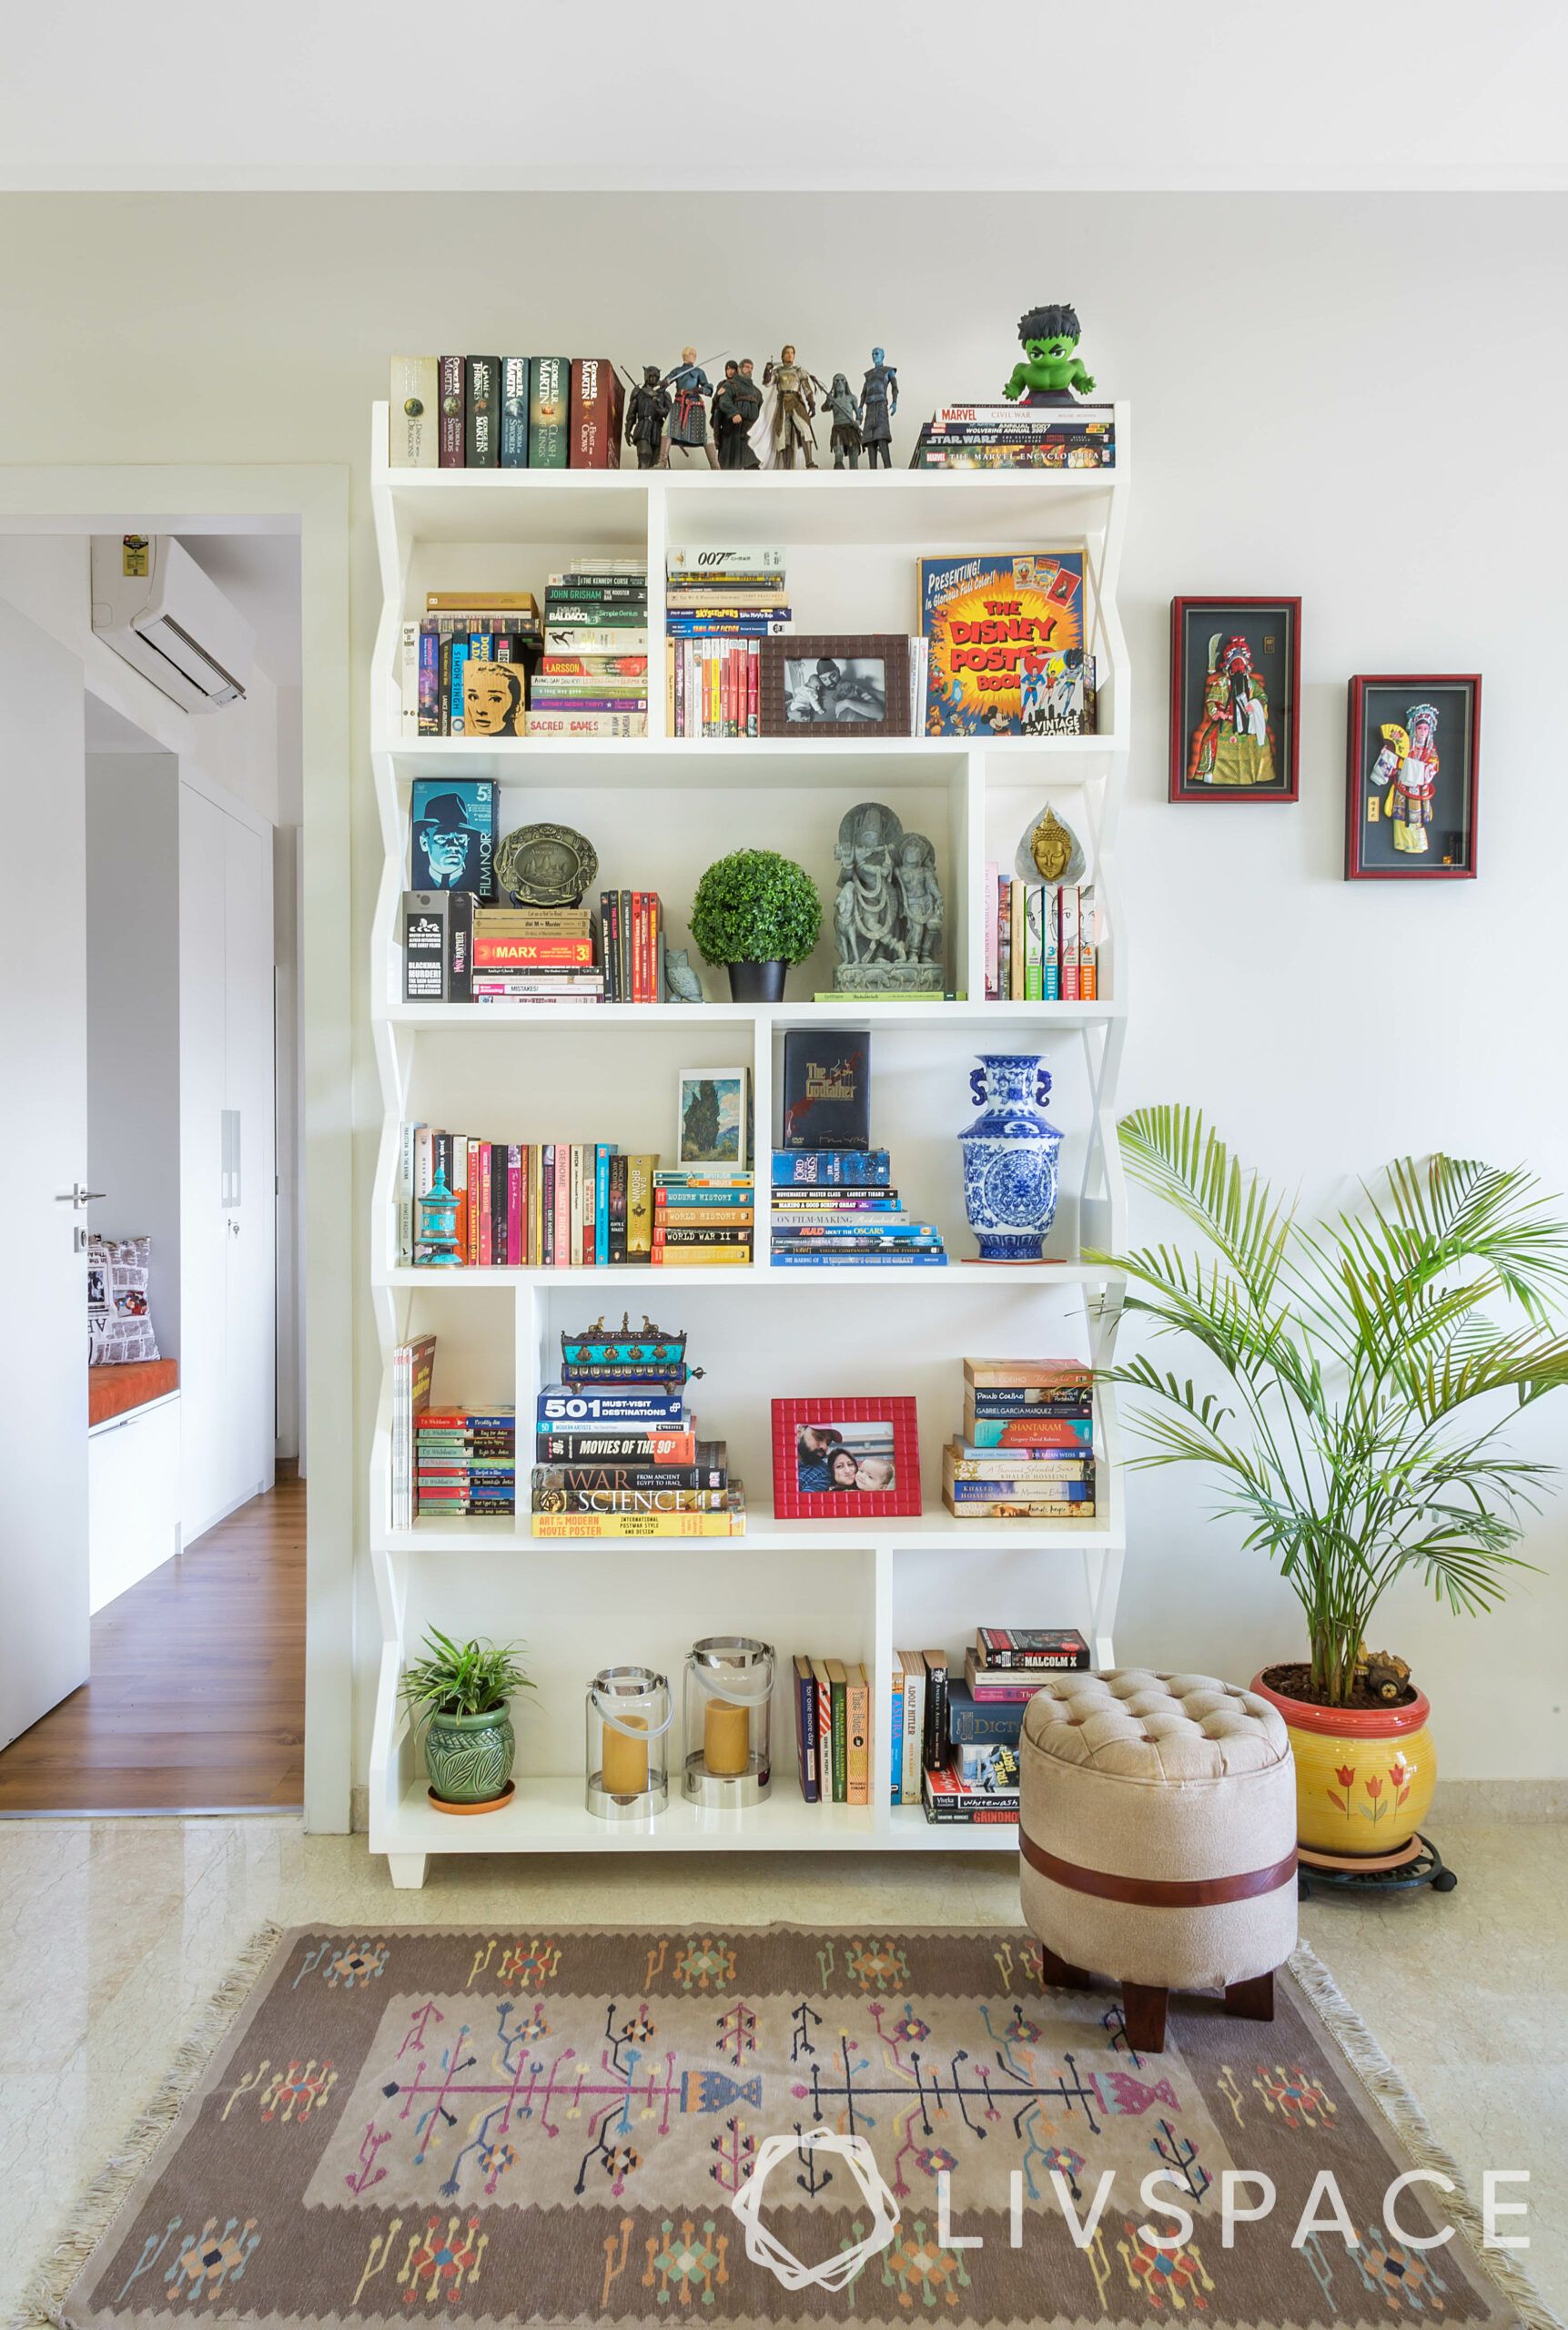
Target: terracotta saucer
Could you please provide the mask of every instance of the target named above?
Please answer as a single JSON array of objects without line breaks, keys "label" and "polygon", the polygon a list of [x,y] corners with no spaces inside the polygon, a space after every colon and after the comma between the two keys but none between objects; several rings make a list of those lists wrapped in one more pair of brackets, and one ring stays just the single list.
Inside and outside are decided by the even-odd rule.
[{"label": "terracotta saucer", "polygon": [[474,1802],[455,1802],[440,1798],[431,1787],[427,1791],[431,1806],[441,1813],[453,1816],[469,1816],[487,1813],[501,1808],[511,1801],[515,1793],[515,1781],[509,1779],[503,1790],[493,1798]]},{"label": "terracotta saucer", "polygon": [[1425,1848],[1418,1835],[1391,1853],[1380,1856],[1360,1855],[1338,1855],[1319,1851],[1301,1846],[1298,1848],[1299,1861],[1309,1869],[1351,1873],[1363,1872],[1388,1872],[1407,1865],[1418,1858]]}]

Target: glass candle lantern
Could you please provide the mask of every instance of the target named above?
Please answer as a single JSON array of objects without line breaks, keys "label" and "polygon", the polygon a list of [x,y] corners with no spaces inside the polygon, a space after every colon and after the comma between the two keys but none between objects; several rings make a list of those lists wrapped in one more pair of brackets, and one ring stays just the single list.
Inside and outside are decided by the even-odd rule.
[{"label": "glass candle lantern", "polygon": [[642,1666],[625,1666],[601,1669],[588,1687],[585,1703],[587,1763],[586,1806],[598,1818],[618,1821],[638,1819],[663,1810],[668,1803],[666,1737],[673,1722],[673,1702],[667,1677]]},{"label": "glass candle lantern", "polygon": [[710,1808],[734,1808],[761,1802],[770,1788],[770,1720],[775,1656],[771,1645],[751,1638],[713,1636],[696,1641],[686,1656],[684,1682],[684,1794],[689,1800]]}]

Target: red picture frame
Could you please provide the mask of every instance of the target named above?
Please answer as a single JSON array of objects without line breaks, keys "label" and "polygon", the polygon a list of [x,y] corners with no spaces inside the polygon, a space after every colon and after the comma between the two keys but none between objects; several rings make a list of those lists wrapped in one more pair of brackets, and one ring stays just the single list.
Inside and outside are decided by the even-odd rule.
[{"label": "red picture frame", "polygon": [[[1229,594],[1175,598],[1171,601],[1168,802],[1296,803],[1300,795],[1300,597]],[[1269,660],[1273,667],[1262,676],[1280,684],[1270,704],[1270,717],[1281,765],[1279,782],[1265,785],[1193,783],[1188,775],[1192,739],[1202,708],[1189,652],[1189,616],[1207,612],[1218,629],[1224,629],[1227,615],[1255,621],[1264,610],[1277,615],[1285,636],[1281,648]]]},{"label": "red picture frame", "polygon": [[[1480,674],[1354,674],[1349,683],[1347,735],[1345,879],[1397,881],[1476,878],[1478,869],[1479,755],[1482,679]],[[1385,714],[1403,724],[1411,697],[1441,699],[1436,742],[1440,771],[1455,759],[1452,743],[1442,731],[1442,710],[1462,700],[1467,722],[1458,759],[1465,854],[1462,862],[1444,863],[1431,850],[1413,856],[1411,863],[1378,862],[1371,854],[1366,809],[1373,759],[1371,731],[1380,729]],[[1368,701],[1378,691],[1391,692],[1381,704]],[[1442,828],[1437,826],[1436,836],[1441,849]]]},{"label": "red picture frame", "polygon": [[[794,1520],[852,1521],[918,1516],[922,1512],[916,1401],[908,1395],[875,1395],[855,1398],[775,1399],[772,1402],[774,1517]],[[857,1474],[873,1476],[865,1485],[831,1484],[834,1466],[845,1470],[845,1458],[853,1460]],[[829,1484],[819,1489],[805,1484],[807,1474],[819,1469],[828,1475]],[[884,1486],[877,1479],[885,1470],[892,1474]],[[803,1444],[802,1433],[819,1435]]]}]

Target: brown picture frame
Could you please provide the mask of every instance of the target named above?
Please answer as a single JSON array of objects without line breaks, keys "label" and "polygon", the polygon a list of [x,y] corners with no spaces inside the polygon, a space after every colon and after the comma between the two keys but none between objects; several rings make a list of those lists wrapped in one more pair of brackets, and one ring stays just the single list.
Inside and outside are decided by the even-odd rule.
[{"label": "brown picture frame", "polygon": [[[1479,674],[1353,674],[1348,691],[1345,880],[1406,880],[1475,879],[1478,871],[1479,760],[1482,680]],[[1381,846],[1392,826],[1382,813],[1391,778],[1385,773],[1373,779],[1383,721],[1393,720],[1406,734],[1410,707],[1426,698],[1440,710],[1431,743],[1439,759],[1431,808],[1419,826],[1421,847],[1405,853]],[[1446,828],[1442,819],[1457,804],[1462,823],[1456,828]],[[1452,717],[1454,707],[1462,707],[1463,722],[1456,732]],[[1463,854],[1455,856],[1451,845],[1457,840]]]},{"label": "brown picture frame", "polygon": [[[832,740],[878,736],[905,738],[914,734],[910,694],[909,640],[905,634],[798,634],[765,639],[761,643],[759,689],[759,725],[762,737],[806,741],[818,738]],[[786,678],[786,665],[825,663],[840,664],[863,661],[881,661],[885,670],[884,713],[880,719],[790,716],[793,692]]]}]

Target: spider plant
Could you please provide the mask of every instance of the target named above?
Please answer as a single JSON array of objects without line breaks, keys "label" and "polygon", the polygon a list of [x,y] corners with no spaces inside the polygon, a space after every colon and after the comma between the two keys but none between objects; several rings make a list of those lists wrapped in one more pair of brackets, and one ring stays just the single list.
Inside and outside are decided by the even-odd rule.
[{"label": "spider plant", "polygon": [[1568,1286],[1568,1229],[1529,1173],[1444,1156],[1394,1161],[1357,1208],[1311,1225],[1229,1150],[1192,1109],[1158,1105],[1131,1113],[1118,1128],[1128,1170],[1200,1233],[1199,1251],[1148,1245],[1122,1257],[1095,1256],[1128,1272],[1127,1309],[1146,1315],[1158,1336],[1182,1336],[1201,1346],[1226,1379],[1222,1391],[1201,1391],[1145,1353],[1105,1373],[1146,1398],[1130,1418],[1147,1446],[1132,1462],[1146,1466],[1196,1463],[1218,1475],[1220,1514],[1246,1523],[1245,1545],[1267,1550],[1301,1603],[1310,1647],[1311,1697],[1329,1707],[1350,1704],[1358,1660],[1381,1597],[1407,1572],[1421,1577],[1456,1613],[1483,1613],[1503,1599],[1524,1517],[1553,1467],[1507,1452],[1502,1437],[1510,1414],[1568,1383],[1568,1347],[1553,1313]]},{"label": "spider plant", "polygon": [[420,1715],[473,1716],[501,1707],[514,1692],[534,1687],[513,1655],[516,1645],[501,1646],[471,1640],[460,1645],[430,1626],[423,1646],[426,1656],[410,1664],[401,1677],[400,1693],[417,1718]]}]

